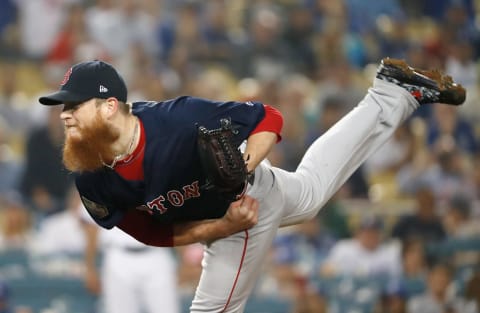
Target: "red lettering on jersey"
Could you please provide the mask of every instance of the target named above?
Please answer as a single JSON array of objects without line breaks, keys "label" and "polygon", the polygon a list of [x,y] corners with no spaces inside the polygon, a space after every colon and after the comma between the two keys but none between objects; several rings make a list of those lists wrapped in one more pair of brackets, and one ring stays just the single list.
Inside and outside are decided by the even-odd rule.
[{"label": "red lettering on jersey", "polygon": [[191,198],[201,197],[200,196],[198,181],[196,181],[192,183],[192,184],[184,186],[183,189],[184,195],[184,199],[187,200]]},{"label": "red lettering on jersey", "polygon": [[161,195],[146,204],[150,209],[158,212],[161,214],[165,213],[168,209],[161,203],[165,201],[165,198]]},{"label": "red lettering on jersey", "polygon": [[[166,193],[166,198],[171,205],[176,207],[180,207],[184,205],[185,201],[189,199],[194,198],[200,197],[200,191],[198,181],[196,181],[187,186],[182,187],[183,193],[178,190],[171,190]],[[163,214],[169,209],[164,206],[165,196],[161,195],[149,202],[145,205],[137,207],[137,209],[149,212],[151,214],[157,212]]]},{"label": "red lettering on jersey", "polygon": [[72,73],[72,68],[70,68],[64,75],[64,77],[61,83],[60,84],[61,86],[65,85],[68,81]]},{"label": "red lettering on jersey", "polygon": [[179,191],[175,190],[172,190],[167,193],[167,198],[171,205],[172,204],[174,206],[179,207],[183,205],[184,204],[184,200],[183,196]]}]

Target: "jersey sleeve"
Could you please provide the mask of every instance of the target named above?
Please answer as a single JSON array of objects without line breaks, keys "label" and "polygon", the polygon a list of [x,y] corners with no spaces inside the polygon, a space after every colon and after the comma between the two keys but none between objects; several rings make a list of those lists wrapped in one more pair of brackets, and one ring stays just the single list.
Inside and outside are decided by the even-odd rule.
[{"label": "jersey sleeve", "polygon": [[266,131],[275,133],[277,136],[277,144],[281,139],[281,132],[283,125],[283,117],[280,111],[279,111],[273,107],[268,105],[264,105],[265,115],[263,119],[259,122],[254,130],[250,134],[250,135],[261,132]]},{"label": "jersey sleeve", "polygon": [[124,198],[121,204],[111,199],[120,199],[122,198],[114,195],[127,194],[129,190],[126,187],[119,184],[117,179],[111,179],[113,172],[111,173],[101,173],[97,172],[93,173],[88,173],[76,174],[75,181],[76,186],[83,204],[88,213],[98,225],[109,230],[119,223],[125,214],[126,208],[121,205],[126,204],[128,208],[128,201]]},{"label": "jersey sleeve", "polygon": [[[193,97],[187,97],[188,106],[193,106],[192,111],[201,110],[194,115],[202,118],[208,123],[218,123],[219,119],[225,117],[231,119],[232,123],[240,130],[242,139],[245,139],[252,134],[264,131],[268,131],[277,134],[277,142],[281,140],[281,132],[283,124],[283,117],[280,111],[269,105],[251,101],[243,102],[237,102],[233,101],[227,102],[219,102]],[[214,125],[209,128],[215,128]]]},{"label": "jersey sleeve", "polygon": [[124,213],[120,210],[112,209],[106,204],[100,200],[97,200],[96,196],[85,191],[78,187],[78,184],[77,187],[83,205],[90,216],[98,225],[104,228],[109,229],[113,228],[123,217]]},{"label": "jersey sleeve", "polygon": [[240,143],[247,138],[265,116],[265,109],[263,104],[259,102],[253,102],[249,101],[245,102],[229,101],[228,102],[214,101],[206,99],[193,97],[185,97],[178,101],[172,109],[174,115],[179,121],[206,127],[208,129],[213,129],[221,127],[220,120],[224,118],[230,119],[233,126],[238,132],[236,136]]}]

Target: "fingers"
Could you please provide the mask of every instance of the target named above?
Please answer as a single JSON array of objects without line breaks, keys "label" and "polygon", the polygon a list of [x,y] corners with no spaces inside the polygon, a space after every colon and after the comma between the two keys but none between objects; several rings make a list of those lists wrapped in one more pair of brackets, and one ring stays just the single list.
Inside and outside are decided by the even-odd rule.
[{"label": "fingers", "polygon": [[249,207],[242,204],[243,205],[240,205],[238,209],[240,214],[244,216],[247,216],[248,218],[249,211]]},{"label": "fingers", "polygon": [[258,210],[259,204],[257,200],[251,197],[247,197],[249,198],[245,198],[243,203],[241,207],[243,211],[242,210],[242,214],[245,214],[246,218],[254,225],[258,222]]},{"label": "fingers", "polygon": [[[258,210],[258,202],[255,198],[245,195],[242,199],[238,200],[241,201],[239,205],[241,208],[245,208],[249,211],[254,210]],[[242,212],[244,212],[243,210]]]},{"label": "fingers", "polygon": [[236,225],[243,225],[243,227],[250,228],[258,223],[258,214],[259,202],[254,198],[245,195],[245,196],[238,200],[231,203],[230,208],[228,212],[228,217],[233,221],[235,221]]},{"label": "fingers", "polygon": [[234,207],[235,206],[241,206],[244,200],[245,196],[241,198],[240,199],[233,202],[231,202],[230,206]]}]

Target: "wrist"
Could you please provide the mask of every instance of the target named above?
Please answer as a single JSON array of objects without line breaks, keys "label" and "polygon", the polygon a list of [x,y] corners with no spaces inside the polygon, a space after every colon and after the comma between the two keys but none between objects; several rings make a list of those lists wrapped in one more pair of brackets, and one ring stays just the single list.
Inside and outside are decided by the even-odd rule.
[{"label": "wrist", "polygon": [[228,236],[231,235],[231,230],[232,226],[228,221],[226,217],[224,217],[215,221],[215,227],[218,232],[219,238],[223,238]]}]

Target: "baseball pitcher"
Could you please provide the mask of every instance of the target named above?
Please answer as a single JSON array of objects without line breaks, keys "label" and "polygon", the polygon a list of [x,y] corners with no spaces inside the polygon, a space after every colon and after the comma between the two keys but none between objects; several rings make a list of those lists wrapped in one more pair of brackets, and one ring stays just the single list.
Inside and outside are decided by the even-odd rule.
[{"label": "baseball pitcher", "polygon": [[[437,71],[423,71],[412,68],[401,60],[383,59],[372,85],[362,101],[348,114],[309,147],[295,172],[289,172],[272,166],[264,159],[273,145],[281,138],[282,115],[272,107],[258,102],[220,102],[186,96],[164,101],[146,101],[127,104],[127,89],[121,75],[110,65],[100,60],[75,64],[66,74],[59,91],[38,99],[44,105],[65,105],[60,117],[64,122],[66,135],[63,158],[66,167],[76,174],[76,184],[84,205],[97,224],[108,229],[117,227],[142,242],[156,246],[171,246],[202,242],[205,247],[202,275],[191,307],[191,312],[242,312],[269,247],[279,227],[303,222],[314,217],[327,201],[372,152],[385,142],[399,125],[420,105],[437,102],[459,106],[465,99],[465,89]],[[239,146],[246,141],[244,153],[239,153]]]}]

